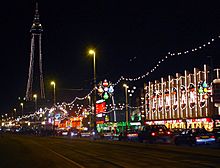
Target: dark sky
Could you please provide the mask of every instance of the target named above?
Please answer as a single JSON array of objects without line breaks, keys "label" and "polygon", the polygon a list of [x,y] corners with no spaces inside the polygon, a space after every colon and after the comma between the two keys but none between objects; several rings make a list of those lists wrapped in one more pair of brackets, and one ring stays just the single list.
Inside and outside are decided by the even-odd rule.
[{"label": "dark sky", "polygon": [[[39,7],[40,19],[44,29],[42,42],[43,62],[43,67],[46,89],[49,89],[49,80],[56,80],[57,87],[65,89],[85,88],[90,89],[90,85],[92,78],[93,62],[92,58],[88,56],[87,52],[89,47],[95,48],[97,56],[97,75],[98,81],[102,80],[106,78],[114,83],[122,75],[129,77],[136,77],[144,74],[151,69],[162,58],[170,51],[173,52],[183,51],[194,48],[215,38],[220,34],[220,8],[218,3],[210,2],[205,3],[201,1],[172,1],[163,1],[155,3],[151,3],[147,1],[114,0],[108,1],[98,0],[84,1],[47,1],[39,0]],[[1,52],[1,68],[0,73],[1,77],[0,108],[0,113],[5,113],[13,109],[18,97],[24,97],[26,88],[28,74],[30,45],[31,36],[29,32],[33,21],[35,6],[35,1],[27,0],[18,1],[13,0],[1,3],[0,18],[0,25],[1,38],[0,42]],[[143,85],[144,82],[157,79],[171,75],[175,75],[176,71],[182,73],[185,69],[190,70],[194,67],[201,67],[205,63],[209,64],[210,60],[206,56],[212,56],[215,67],[219,67],[220,44],[220,40],[216,40],[213,44],[200,51],[170,58],[165,62],[153,73],[139,82]],[[122,88],[122,83],[117,88]]]}]

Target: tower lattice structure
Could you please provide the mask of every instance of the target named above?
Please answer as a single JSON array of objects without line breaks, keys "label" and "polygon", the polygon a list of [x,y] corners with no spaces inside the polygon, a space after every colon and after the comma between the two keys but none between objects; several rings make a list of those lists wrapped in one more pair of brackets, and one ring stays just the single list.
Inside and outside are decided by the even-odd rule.
[{"label": "tower lattice structure", "polygon": [[34,70],[34,66],[35,54],[38,58],[39,55],[39,71],[40,79],[39,77],[40,85],[40,93],[39,98],[44,99],[45,99],[44,80],[43,76],[42,59],[42,54],[41,43],[42,33],[43,31],[42,26],[40,22],[38,9],[38,5],[36,2],[36,6],[34,18],[32,26],[30,30],[31,34],[31,44],[30,59],[29,70],[27,86],[26,95],[25,97],[27,101],[29,101],[33,100],[33,84]]}]

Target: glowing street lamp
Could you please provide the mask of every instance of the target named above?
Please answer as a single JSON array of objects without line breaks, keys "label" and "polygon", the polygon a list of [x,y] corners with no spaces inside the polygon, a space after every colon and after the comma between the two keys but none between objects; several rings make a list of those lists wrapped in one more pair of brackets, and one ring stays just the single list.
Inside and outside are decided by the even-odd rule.
[{"label": "glowing street lamp", "polygon": [[23,108],[24,104],[22,103],[20,103],[21,107],[21,113],[22,111],[21,115],[23,116]]},{"label": "glowing street lamp", "polygon": [[[14,110],[14,116],[16,116],[16,113],[17,109],[16,108],[12,109]],[[13,118],[13,115],[12,116]]]},{"label": "glowing street lamp", "polygon": [[94,50],[89,50],[89,54],[92,55],[93,55],[93,68],[94,82],[95,87],[96,85],[95,86],[96,83],[96,58],[95,60],[96,56],[94,55],[96,55]]},{"label": "glowing street lamp", "polygon": [[37,94],[34,94],[33,96],[35,103],[35,109],[37,112]]},{"label": "glowing street lamp", "polygon": [[126,128],[127,130],[128,122],[128,91],[127,91],[129,87],[128,86],[127,84],[123,84],[123,86],[125,89],[126,105],[125,108],[126,106]]},{"label": "glowing street lamp", "polygon": [[53,81],[52,80],[50,84],[53,86],[53,94],[54,102],[54,106],[56,103],[56,91],[55,93],[56,89],[55,91],[56,87],[56,83]]},{"label": "glowing street lamp", "polygon": [[96,133],[97,132],[96,123],[96,71],[95,56],[95,51],[93,50],[89,50],[89,54],[92,55],[93,55],[93,72],[94,78],[93,76],[94,80],[94,95],[93,99],[94,103],[93,101],[94,107],[94,132]]}]

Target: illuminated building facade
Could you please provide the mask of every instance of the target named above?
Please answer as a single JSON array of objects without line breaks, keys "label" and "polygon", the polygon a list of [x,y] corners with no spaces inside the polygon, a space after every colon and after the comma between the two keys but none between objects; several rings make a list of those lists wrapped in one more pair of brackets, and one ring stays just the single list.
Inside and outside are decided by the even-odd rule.
[{"label": "illuminated building facade", "polygon": [[212,117],[217,114],[218,116],[218,109],[214,106],[215,102],[213,102],[213,96],[212,81],[211,77],[214,77],[214,79],[219,78],[218,70],[213,74],[208,70],[205,64],[203,70],[194,69],[193,73],[189,73],[188,71],[184,71],[184,75],[176,74],[176,77],[168,76],[168,79],[161,78],[161,81],[150,82],[144,86],[145,98],[145,109],[142,115],[144,118],[145,124],[165,124],[169,128],[191,128],[204,127],[209,130],[213,128],[214,123]]}]

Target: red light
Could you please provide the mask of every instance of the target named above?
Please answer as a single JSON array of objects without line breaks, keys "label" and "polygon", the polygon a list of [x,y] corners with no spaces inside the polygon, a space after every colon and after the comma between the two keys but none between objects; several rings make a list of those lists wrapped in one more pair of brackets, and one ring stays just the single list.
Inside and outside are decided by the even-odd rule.
[{"label": "red light", "polygon": [[108,84],[107,80],[104,80],[103,85],[105,87],[109,86],[108,85]]},{"label": "red light", "polygon": [[154,132],[152,132],[151,135],[154,136],[157,134]]},{"label": "red light", "polygon": [[126,136],[131,137],[137,137],[139,135],[136,133],[132,133],[134,134],[129,134]]},{"label": "red light", "polygon": [[211,138],[215,138],[215,136],[213,135],[211,136],[209,137]]},{"label": "red light", "polygon": [[208,95],[206,94],[202,97],[204,97],[204,99],[208,99]]}]

